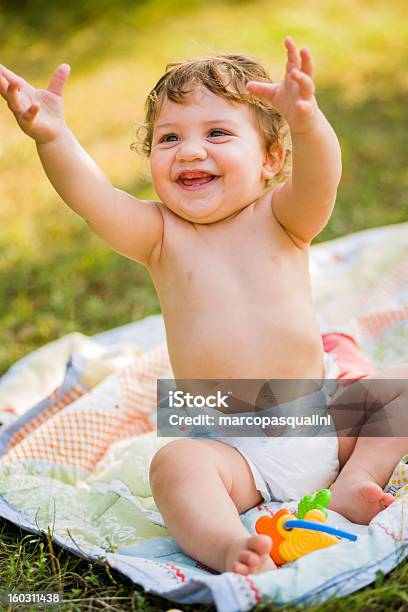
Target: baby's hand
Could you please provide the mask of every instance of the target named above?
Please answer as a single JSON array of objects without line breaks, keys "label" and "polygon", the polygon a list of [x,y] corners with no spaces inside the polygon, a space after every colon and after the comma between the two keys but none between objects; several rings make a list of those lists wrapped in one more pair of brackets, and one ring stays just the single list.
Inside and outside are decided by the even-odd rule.
[{"label": "baby's hand", "polygon": [[312,79],[313,69],[311,55],[308,49],[301,49],[300,54],[290,36],[284,40],[287,51],[287,62],[285,76],[283,82],[279,84],[266,83],[255,81],[251,81],[246,85],[251,94],[267,99],[286,120],[292,132],[305,132],[314,127],[318,108],[314,95],[315,87]]},{"label": "baby's hand", "polygon": [[64,125],[63,104],[63,89],[70,72],[70,66],[62,63],[55,71],[47,89],[37,89],[7,68],[0,64],[0,94],[4,98],[22,130],[40,145],[55,139]]}]

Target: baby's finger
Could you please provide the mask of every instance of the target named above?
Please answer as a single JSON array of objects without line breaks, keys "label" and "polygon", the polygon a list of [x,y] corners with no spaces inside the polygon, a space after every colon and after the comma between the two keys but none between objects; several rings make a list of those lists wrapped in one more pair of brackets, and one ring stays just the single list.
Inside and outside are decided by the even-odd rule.
[{"label": "baby's finger", "polygon": [[33,103],[22,115],[22,119],[25,121],[31,121],[35,118],[38,113],[40,109],[40,105],[36,103]]},{"label": "baby's finger", "polygon": [[287,62],[286,69],[288,73],[293,69],[300,69],[301,65],[301,60],[295,44],[292,38],[289,35],[285,40],[285,46],[287,50]]},{"label": "baby's finger", "polygon": [[306,48],[304,48],[300,51],[301,61],[301,70],[305,73],[312,78],[313,76],[313,64],[311,55],[310,51]]},{"label": "baby's finger", "polygon": [[272,101],[279,86],[279,84],[273,83],[268,83],[255,81],[251,81],[247,83],[247,88],[250,93],[256,96],[266,98],[271,101]]},{"label": "baby's finger", "polygon": [[312,79],[308,75],[304,73],[299,70],[293,70],[290,75],[293,80],[298,84],[299,88],[300,95],[306,100],[308,100],[313,97],[315,91],[315,87]]},{"label": "baby's finger", "polygon": [[13,113],[20,113],[22,110],[19,85],[14,82],[9,85],[7,95],[7,99],[8,105],[10,109]]},{"label": "baby's finger", "polygon": [[311,102],[306,100],[301,100],[296,102],[296,110],[302,112],[303,116],[307,116],[313,112],[313,106]]},{"label": "baby's finger", "polygon": [[6,78],[2,75],[0,73],[0,94],[4,97],[6,97],[9,85],[9,83]]},{"label": "baby's finger", "polygon": [[7,79],[9,83],[11,83],[15,82],[21,86],[25,83],[24,79],[23,79],[3,65],[0,64],[0,74],[1,74]]},{"label": "baby's finger", "polygon": [[63,92],[64,86],[69,76],[70,72],[70,66],[67,64],[62,64],[57,67],[51,79],[47,90],[57,95],[62,96]]}]

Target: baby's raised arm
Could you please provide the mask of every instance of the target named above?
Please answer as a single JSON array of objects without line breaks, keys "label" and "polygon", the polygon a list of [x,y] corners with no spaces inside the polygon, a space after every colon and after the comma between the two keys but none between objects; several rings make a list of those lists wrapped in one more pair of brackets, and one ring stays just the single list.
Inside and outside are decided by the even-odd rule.
[{"label": "baby's raised arm", "polygon": [[287,62],[284,80],[279,84],[252,82],[247,85],[251,93],[266,98],[285,118],[291,131],[292,147],[292,174],[285,183],[275,188],[272,200],[273,211],[278,220],[290,234],[299,239],[300,244],[308,244],[326,225],[332,212],[341,175],[341,154],[338,140],[333,129],[319,108],[314,95],[313,70],[310,52],[304,48],[299,53],[294,42],[289,36],[285,41],[287,52]]},{"label": "baby's raised arm", "polygon": [[142,263],[148,265],[151,253],[161,241],[163,226],[162,216],[159,208],[155,203],[141,201],[121,190],[115,188],[93,159],[89,156],[76,139],[65,122],[63,110],[63,90],[70,72],[70,67],[63,63],[55,71],[47,89],[37,89],[5,67],[0,65],[0,93],[7,103],[22,130],[35,140],[39,156],[47,176],[60,196],[71,208],[85,219],[97,234],[118,252]]}]

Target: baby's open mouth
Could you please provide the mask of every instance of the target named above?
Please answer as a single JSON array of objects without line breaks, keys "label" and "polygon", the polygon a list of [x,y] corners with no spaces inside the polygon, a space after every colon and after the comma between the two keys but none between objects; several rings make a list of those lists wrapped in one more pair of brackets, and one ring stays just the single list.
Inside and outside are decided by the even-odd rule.
[{"label": "baby's open mouth", "polygon": [[182,172],[176,181],[183,187],[188,188],[198,188],[203,187],[217,179],[218,177],[215,175],[203,172]]}]

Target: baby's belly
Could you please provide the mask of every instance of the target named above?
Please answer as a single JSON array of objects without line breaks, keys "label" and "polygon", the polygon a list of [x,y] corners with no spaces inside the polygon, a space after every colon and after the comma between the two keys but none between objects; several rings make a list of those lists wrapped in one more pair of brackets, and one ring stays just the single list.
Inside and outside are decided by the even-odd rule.
[{"label": "baby's belly", "polygon": [[316,321],[313,316],[306,325],[285,327],[284,324],[255,325],[239,326],[237,321],[231,320],[230,324],[216,325],[212,322],[211,326],[200,325],[197,329],[188,325],[167,328],[169,353],[175,377],[179,379],[189,379],[193,378],[204,379],[278,379],[282,378],[301,379],[320,379],[324,377],[322,341]]}]

